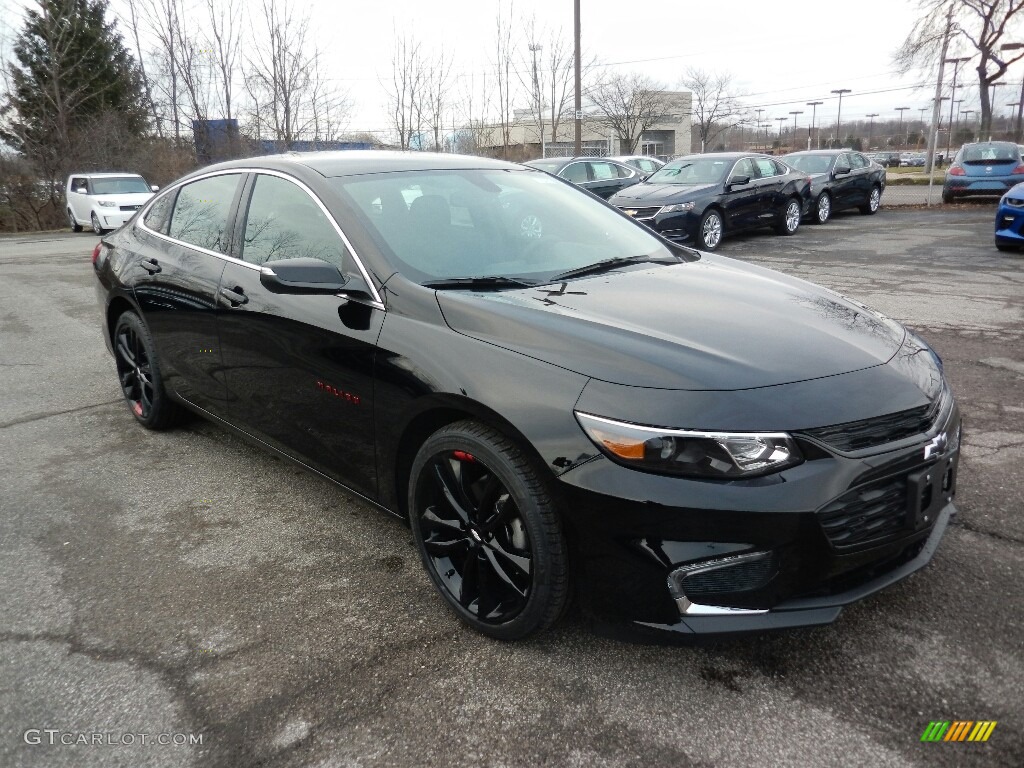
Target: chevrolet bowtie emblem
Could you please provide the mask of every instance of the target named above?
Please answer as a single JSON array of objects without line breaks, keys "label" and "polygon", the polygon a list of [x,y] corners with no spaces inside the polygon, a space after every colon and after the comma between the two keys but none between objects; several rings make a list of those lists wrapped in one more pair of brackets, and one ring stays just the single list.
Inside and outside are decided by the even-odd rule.
[{"label": "chevrolet bowtie emblem", "polygon": [[926,460],[941,453],[945,448],[947,441],[946,433],[940,433],[924,446],[924,454],[923,458]]},{"label": "chevrolet bowtie emblem", "polygon": [[624,212],[627,215],[633,217],[638,213],[638,211],[633,209],[625,209]]}]

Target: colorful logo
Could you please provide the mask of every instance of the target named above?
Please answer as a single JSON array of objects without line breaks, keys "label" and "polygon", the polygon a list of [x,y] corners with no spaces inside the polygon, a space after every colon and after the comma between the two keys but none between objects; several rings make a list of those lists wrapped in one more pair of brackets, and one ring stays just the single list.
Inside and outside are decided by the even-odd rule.
[{"label": "colorful logo", "polygon": [[983,742],[988,741],[998,721],[931,721],[926,728],[921,736],[921,742],[936,742],[940,741],[955,742]]}]

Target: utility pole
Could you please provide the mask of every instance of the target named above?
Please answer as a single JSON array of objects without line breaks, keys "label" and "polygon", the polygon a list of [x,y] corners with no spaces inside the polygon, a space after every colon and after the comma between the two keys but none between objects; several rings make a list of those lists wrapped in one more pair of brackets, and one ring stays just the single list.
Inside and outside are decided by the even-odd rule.
[{"label": "utility pole", "polygon": [[537,62],[537,53],[542,50],[543,46],[538,44],[529,44],[528,48],[532,54],[533,74],[534,101],[538,123],[542,154],[542,158],[546,156],[545,145],[544,122],[544,111],[539,84]]},{"label": "utility pole", "polygon": [[[949,127],[945,157],[948,161],[951,150],[953,128],[954,106],[957,102],[955,98],[955,93],[957,86],[956,82],[958,71],[960,64],[970,60],[970,57],[956,57],[958,58],[945,59],[944,63],[952,63],[954,66],[953,78],[951,88],[951,100],[949,120]],[[961,98],[960,102],[964,101]]]},{"label": "utility pole", "polygon": [[[996,91],[998,86],[1007,84],[1003,81],[990,83],[992,89],[990,99],[988,133],[987,140],[992,142],[992,128],[996,115]],[[979,116],[983,123],[984,115],[979,112]],[[979,135],[979,141],[981,138]]]},{"label": "utility pole", "polygon": [[796,150],[797,126],[797,117],[799,114],[803,114],[803,110],[797,110],[793,111],[790,111],[789,114],[793,115],[793,139],[791,143],[793,152]]},{"label": "utility pole", "polygon": [[843,94],[851,92],[851,89],[840,88],[831,90],[831,93],[838,94],[839,98],[837,120],[836,141],[838,145],[842,145],[841,130],[841,107]]},{"label": "utility pole", "polygon": [[951,0],[947,14],[946,23],[940,55],[935,94],[932,107],[932,117],[929,129],[926,164],[926,171],[929,175],[929,190],[926,204],[930,205],[933,176],[934,162],[937,140],[937,134],[941,101],[944,66],[952,28],[952,18],[955,4]]},{"label": "utility pole", "polygon": [[574,0],[574,32],[575,54],[575,142],[574,155],[578,157],[582,154],[582,106],[581,83],[581,45],[580,0]]},{"label": "utility pole", "polygon": [[873,119],[879,115],[879,113],[872,113],[867,115],[866,115],[869,119],[868,147],[869,151],[871,148],[871,144],[873,132]]},{"label": "utility pole", "polygon": [[778,136],[779,148],[781,152],[782,142],[782,138],[783,124],[789,119],[783,116],[774,119],[779,123]]},{"label": "utility pole", "polygon": [[897,135],[898,139],[899,139],[897,148],[900,149],[907,143],[902,133],[902,128],[903,112],[911,108],[903,106],[894,109],[899,112],[899,124]]},{"label": "utility pole", "polygon": [[[807,149],[811,150],[811,133],[816,125],[816,107],[824,103],[821,101],[812,101],[805,104],[812,106],[812,119],[811,124],[808,130],[808,138]],[[817,134],[816,148],[820,150],[820,129]]]}]

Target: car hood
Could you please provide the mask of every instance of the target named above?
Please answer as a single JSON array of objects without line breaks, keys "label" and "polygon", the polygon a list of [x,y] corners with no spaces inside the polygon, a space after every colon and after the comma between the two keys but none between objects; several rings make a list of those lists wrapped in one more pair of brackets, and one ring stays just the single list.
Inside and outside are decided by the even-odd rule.
[{"label": "car hood", "polygon": [[732,390],[756,388],[837,375],[887,363],[899,349],[906,333],[901,325],[826,289],[768,270],[718,256],[704,255],[698,261],[611,273],[538,288],[493,292],[444,291],[436,294],[446,322],[453,330],[479,340],[501,346],[599,380],[632,386],[694,390]]},{"label": "car hood", "polygon": [[687,201],[716,190],[720,186],[716,184],[711,184],[691,186],[672,184],[651,184],[641,182],[615,194],[610,201],[614,203],[622,203],[655,204]]}]

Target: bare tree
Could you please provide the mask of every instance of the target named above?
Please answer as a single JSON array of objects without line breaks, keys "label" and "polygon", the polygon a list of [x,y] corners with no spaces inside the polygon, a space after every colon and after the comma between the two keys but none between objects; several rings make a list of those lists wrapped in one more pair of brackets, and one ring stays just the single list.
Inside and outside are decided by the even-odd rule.
[{"label": "bare tree", "polygon": [[696,67],[688,67],[682,79],[682,85],[692,93],[691,108],[693,125],[697,128],[701,152],[721,133],[743,119],[743,107],[733,92],[733,79],[731,74],[718,72],[709,72]]},{"label": "bare tree", "polygon": [[178,41],[183,35],[181,27],[180,0],[137,0],[138,5],[133,7],[138,9],[140,19],[146,26],[149,33],[158,45],[155,55],[158,62],[158,73],[162,77],[154,78],[155,86],[153,90],[161,92],[170,114],[170,121],[176,145],[181,146],[181,123],[180,118],[181,108],[179,88],[179,52]]},{"label": "bare tree", "polygon": [[502,4],[499,0],[496,15],[494,61],[496,72],[497,100],[497,113],[502,142],[502,154],[505,159],[509,159],[509,149],[511,142],[511,131],[514,118],[513,101],[513,53],[514,47],[512,38],[513,16],[513,5],[509,2],[507,19],[503,13]]},{"label": "bare tree", "polygon": [[441,151],[442,147],[441,136],[443,129],[443,120],[449,109],[449,102],[448,91],[452,66],[452,62],[441,49],[436,57],[429,61],[426,71],[423,93],[423,101],[426,124],[432,132],[434,143],[433,147],[435,151]]},{"label": "bare tree", "polygon": [[455,139],[456,151],[467,154],[478,154],[495,144],[495,125],[487,118],[493,93],[488,86],[488,80],[485,73],[479,81],[473,75],[463,80],[463,90],[460,102],[461,110],[461,128],[457,133]]},{"label": "bare tree", "polygon": [[240,45],[241,5],[237,0],[206,0],[209,25],[206,37],[209,55],[216,72],[218,97],[223,117],[230,120],[234,118],[233,107],[234,86]]},{"label": "bare tree", "polygon": [[601,114],[605,122],[621,141],[621,151],[625,154],[633,153],[642,134],[658,121],[666,110],[666,105],[663,87],[646,76],[635,73],[627,74],[613,72],[591,87],[588,97]]},{"label": "bare tree", "polygon": [[1014,32],[1024,6],[1024,0],[917,0],[921,14],[901,47],[894,56],[894,61],[904,72],[914,69],[933,71],[938,64],[939,53],[945,33],[947,13],[951,7],[954,24],[954,40],[965,44],[970,55],[979,57],[976,66],[981,112],[981,134],[986,137],[990,132],[992,115],[990,89],[1006,72],[1010,65],[1024,58],[1024,51],[1015,49],[1015,54],[1005,55],[1001,46],[1008,32]]},{"label": "bare tree", "polygon": [[140,33],[140,18],[136,0],[128,0],[129,18],[130,29],[135,46],[135,52],[144,89],[148,109],[153,121],[154,128],[158,136],[163,137],[163,128],[153,95],[153,88],[145,64],[145,55],[141,44]]},{"label": "bare tree", "polygon": [[259,42],[251,47],[252,54],[247,58],[246,89],[252,100],[252,123],[258,137],[268,134],[282,150],[293,148],[295,142],[302,140],[322,141],[327,127],[334,133],[350,107],[347,98],[331,87],[321,71],[321,53],[309,35],[309,15],[298,15],[286,0],[262,0],[258,28],[253,23],[253,39]]},{"label": "bare tree", "polygon": [[392,58],[392,79],[391,86],[388,90],[391,125],[397,136],[399,146],[406,150],[410,149],[414,135],[418,137],[422,130],[422,101],[426,78],[420,44],[415,38],[396,31],[394,51]]}]

